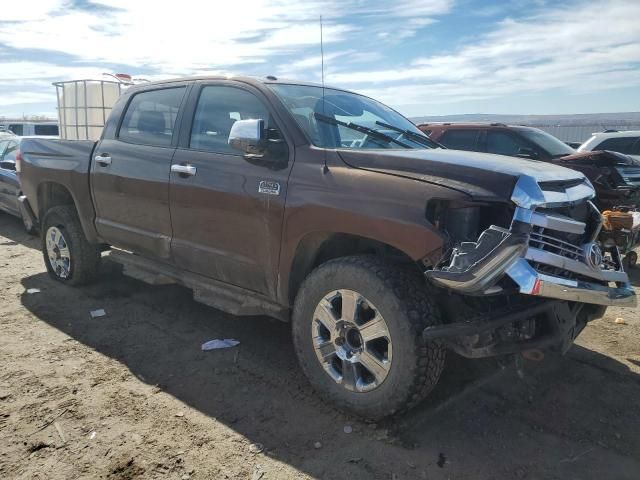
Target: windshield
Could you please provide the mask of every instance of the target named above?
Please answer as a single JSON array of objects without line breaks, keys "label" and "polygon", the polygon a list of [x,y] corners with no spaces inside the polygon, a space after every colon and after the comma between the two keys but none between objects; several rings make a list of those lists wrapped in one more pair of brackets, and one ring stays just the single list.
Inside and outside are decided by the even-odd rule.
[{"label": "windshield", "polygon": [[520,132],[523,136],[533,143],[539,146],[549,153],[553,157],[560,157],[576,153],[576,151],[555,137],[543,131],[536,129],[520,129]]},{"label": "windshield", "polygon": [[269,84],[314,145],[325,148],[370,149],[431,148],[435,146],[413,123],[389,107],[369,98],[349,92],[328,88],[324,88],[324,102],[322,87],[280,84]]}]

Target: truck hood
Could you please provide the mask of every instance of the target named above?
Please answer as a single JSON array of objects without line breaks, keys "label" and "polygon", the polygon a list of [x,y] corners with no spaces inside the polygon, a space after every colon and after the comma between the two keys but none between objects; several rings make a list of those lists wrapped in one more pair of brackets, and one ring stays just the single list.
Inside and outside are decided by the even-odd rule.
[{"label": "truck hood", "polygon": [[495,199],[506,200],[510,199],[516,181],[522,176],[528,176],[539,182],[561,182],[585,178],[583,174],[563,167],[544,162],[513,157],[483,153],[443,149],[405,149],[401,150],[339,150],[339,154],[345,163],[352,167],[400,176],[430,183],[460,191],[478,199]]}]

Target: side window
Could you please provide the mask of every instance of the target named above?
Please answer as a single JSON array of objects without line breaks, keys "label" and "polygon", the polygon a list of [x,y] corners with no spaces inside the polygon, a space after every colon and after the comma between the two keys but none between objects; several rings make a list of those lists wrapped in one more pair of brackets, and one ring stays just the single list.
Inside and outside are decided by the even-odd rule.
[{"label": "side window", "polygon": [[487,152],[497,154],[512,156],[517,156],[521,149],[527,149],[532,150],[532,145],[531,145],[515,135],[508,132],[493,130],[489,130],[487,133],[486,145],[487,143]]},{"label": "side window", "polygon": [[59,135],[58,125],[38,125],[37,123],[34,127],[34,131],[35,135],[51,136],[55,136]]},{"label": "side window", "polygon": [[23,134],[23,125],[21,124],[11,124],[8,126],[8,130],[12,131],[15,135],[22,136]]},{"label": "side window", "polygon": [[593,150],[609,150],[625,154],[633,154],[633,146],[637,139],[637,137],[618,137],[616,138],[610,138],[605,140],[596,146]]},{"label": "side window", "polygon": [[189,147],[193,149],[233,155],[243,155],[239,151],[233,148],[228,144],[229,134],[234,123],[239,120],[254,119],[263,119],[265,123],[266,135],[270,142],[265,156],[286,158],[286,146],[268,110],[262,102],[252,93],[239,88],[226,86],[205,86],[201,92],[195,112],[191,131]]},{"label": "side window", "polygon": [[185,87],[174,87],[165,89],[142,92],[134,95],[127,108],[118,135],[119,139],[130,143],[159,146],[170,146],[178,111],[185,91]]},{"label": "side window", "polygon": [[439,142],[448,148],[453,149],[471,151],[478,151],[477,141],[479,130],[475,129],[459,129],[457,130],[453,129],[451,130],[447,130],[440,139]]}]

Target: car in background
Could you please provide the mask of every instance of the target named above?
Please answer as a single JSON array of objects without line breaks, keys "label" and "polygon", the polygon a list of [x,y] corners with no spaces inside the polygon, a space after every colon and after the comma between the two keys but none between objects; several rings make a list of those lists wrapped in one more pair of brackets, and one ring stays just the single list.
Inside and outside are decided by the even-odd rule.
[{"label": "car in background", "polygon": [[539,129],[533,127],[508,125],[501,123],[424,123],[416,126],[435,141],[450,149],[483,152],[546,161],[550,161],[576,152],[573,148],[551,135]]},{"label": "car in background", "polygon": [[57,122],[44,122],[22,121],[12,121],[10,122],[4,122],[0,124],[0,128],[13,133],[18,136],[28,136],[51,137],[59,137],[59,127]]},{"label": "car in background", "polygon": [[486,124],[472,123],[463,124],[454,123],[422,124],[417,126],[433,140],[451,149],[476,151],[520,157],[549,162],[582,172],[596,188],[597,196],[596,203],[599,209],[604,210],[623,205],[640,205],[640,161],[629,156],[610,151],[577,151],[555,137],[541,130],[532,127],[507,125],[499,123]]},{"label": "car in background", "polygon": [[23,137],[11,136],[0,136],[0,210],[17,217],[21,218],[26,230],[30,233],[35,233],[35,228],[22,213],[20,207],[19,197],[21,193],[21,188],[16,169],[16,162],[19,158],[19,146]]},{"label": "car in background", "polygon": [[578,151],[585,152],[599,150],[609,150],[631,156],[640,161],[640,130],[631,131],[622,131],[608,130],[604,132],[593,133],[591,137],[578,148]]}]

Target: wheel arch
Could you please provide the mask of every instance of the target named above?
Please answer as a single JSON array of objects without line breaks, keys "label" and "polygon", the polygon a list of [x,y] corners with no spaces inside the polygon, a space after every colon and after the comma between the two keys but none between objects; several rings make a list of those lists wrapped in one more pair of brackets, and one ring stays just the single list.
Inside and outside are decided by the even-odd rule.
[{"label": "wheel arch", "polygon": [[[84,209],[79,208],[79,202],[77,202],[71,190],[64,185],[60,183],[52,181],[47,181],[39,184],[37,190],[37,215],[40,225],[47,211],[56,206],[73,206],[78,215],[83,232],[88,240],[93,243],[97,243],[97,237],[94,226],[86,217]],[[92,204],[87,207],[93,209]]]},{"label": "wheel arch", "polygon": [[289,269],[287,278],[283,279],[285,284],[285,297],[291,306],[292,305],[299,288],[304,280],[313,269],[326,262],[337,258],[361,254],[372,254],[392,258],[399,263],[403,263],[415,269],[416,272],[421,273],[418,263],[407,253],[392,245],[376,239],[346,232],[313,232],[303,237],[298,244]]}]

